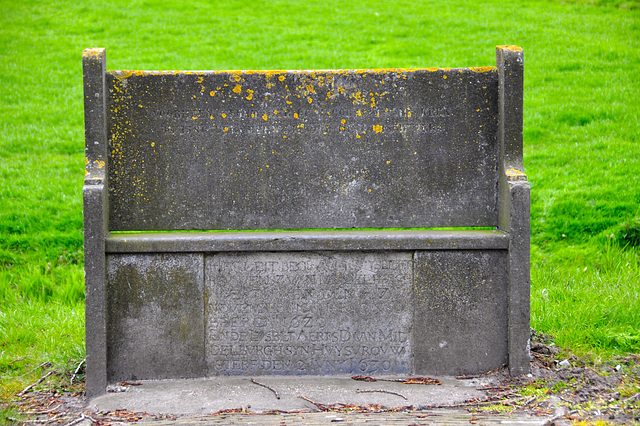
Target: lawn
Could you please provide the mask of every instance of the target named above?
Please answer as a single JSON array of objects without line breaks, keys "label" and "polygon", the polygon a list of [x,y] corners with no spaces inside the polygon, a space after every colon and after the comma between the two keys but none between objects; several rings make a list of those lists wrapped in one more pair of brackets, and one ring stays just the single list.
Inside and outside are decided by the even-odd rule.
[{"label": "lawn", "polygon": [[0,386],[3,401],[41,375],[36,366],[50,361],[60,377],[68,378],[84,356],[84,310],[81,189],[83,180],[84,156],[81,51],[88,47],[106,47],[108,69],[294,69],[494,66],[496,45],[515,44],[525,48],[525,166],[532,188],[532,327],[554,336],[561,347],[600,358],[627,352],[640,353],[640,101],[640,1],[447,1],[343,2],[249,1],[191,2],[148,0],[89,3],[71,0],[26,1],[0,0],[0,217]]}]

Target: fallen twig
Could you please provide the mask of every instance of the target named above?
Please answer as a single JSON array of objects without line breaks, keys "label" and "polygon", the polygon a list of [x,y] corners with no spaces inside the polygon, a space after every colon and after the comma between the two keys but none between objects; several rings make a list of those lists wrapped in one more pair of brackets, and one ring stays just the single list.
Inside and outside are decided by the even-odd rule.
[{"label": "fallen twig", "polygon": [[72,426],[79,423],[85,419],[86,418],[90,419],[93,423],[95,423],[97,422],[93,419],[81,413],[79,418],[76,419],[66,424],[65,426]]},{"label": "fallen twig", "polygon": [[25,373],[18,377],[20,377],[25,376],[42,367],[47,367],[51,366],[51,363],[47,362],[44,362],[42,363],[36,367]]},{"label": "fallen twig", "polygon": [[370,382],[374,382],[378,381],[378,379],[368,376],[363,376],[359,375],[361,376],[351,376],[351,378],[352,380]]},{"label": "fallen twig", "polygon": [[409,411],[413,411],[413,405],[404,405],[406,406],[401,406],[386,410],[382,410],[384,411],[389,412],[398,412]]},{"label": "fallen twig", "polygon": [[30,420],[19,420],[11,419],[11,421],[18,421],[22,423],[35,424],[45,424],[47,423],[56,421],[61,416],[59,415],[58,415],[51,418],[44,419]]},{"label": "fallen twig", "polygon": [[625,403],[638,399],[640,396],[640,392],[639,392],[627,398],[622,401],[624,403]]},{"label": "fallen twig", "polygon": [[481,375],[464,375],[456,376],[456,379],[461,380],[467,380],[479,378],[484,376],[484,374],[479,374]]},{"label": "fallen twig", "polygon": [[356,405],[340,402],[326,404],[315,402],[308,398],[303,396],[297,396],[311,403],[316,406],[319,410],[324,412],[333,411],[354,411],[364,413],[373,413],[389,411],[408,410],[412,408],[412,406],[399,407],[393,410],[387,410],[381,405]]},{"label": "fallen twig", "polygon": [[255,384],[263,387],[270,390],[271,391],[275,394],[276,399],[280,399],[279,393],[274,389],[267,385],[256,381],[252,378],[251,377],[250,381]]},{"label": "fallen twig", "polygon": [[351,380],[370,382],[383,381],[390,382],[394,382],[406,384],[414,384],[437,385],[443,384],[437,379],[426,377],[412,377],[396,379],[378,378],[367,376],[351,376]]},{"label": "fallen twig", "polygon": [[527,406],[536,400],[536,397],[534,396],[532,397],[523,403],[522,407],[526,407]]},{"label": "fallen twig", "polygon": [[218,410],[217,412],[210,414],[213,416],[217,416],[227,414],[246,413],[246,409],[244,407],[242,408],[226,409]]},{"label": "fallen twig", "polygon": [[304,410],[284,410],[274,409],[262,413],[262,414],[267,415],[289,414],[299,414],[307,412]]},{"label": "fallen twig", "polygon": [[322,411],[327,411],[327,407],[326,405],[321,403],[317,403],[308,398],[304,396],[299,396],[297,397],[313,404],[314,405],[319,409]]},{"label": "fallen twig", "polygon": [[407,398],[403,395],[399,393],[391,391],[380,389],[375,389],[373,390],[356,390],[357,393],[385,393],[395,395],[407,400]]},{"label": "fallen twig", "polygon": [[82,365],[86,362],[86,358],[84,358],[78,365],[73,374],[70,380],[70,385],[72,385],[74,380]]},{"label": "fallen twig", "polygon": [[413,384],[436,385],[442,385],[440,380],[427,377],[408,377],[410,378],[396,380],[390,379],[383,379],[383,381],[387,381],[398,382],[405,384]]},{"label": "fallen twig", "polygon": [[35,382],[27,387],[19,393],[18,392],[17,396],[22,396],[31,389],[43,381],[48,377],[53,374],[53,371],[49,371],[48,373],[43,376]]},{"label": "fallen twig", "polygon": [[53,408],[46,410],[40,410],[30,411],[26,413],[29,414],[37,414],[35,415],[49,414],[54,412],[63,405],[61,403]]},{"label": "fallen twig", "polygon": [[8,365],[12,365],[13,364],[24,360],[28,358],[25,356],[23,356],[8,363]]}]

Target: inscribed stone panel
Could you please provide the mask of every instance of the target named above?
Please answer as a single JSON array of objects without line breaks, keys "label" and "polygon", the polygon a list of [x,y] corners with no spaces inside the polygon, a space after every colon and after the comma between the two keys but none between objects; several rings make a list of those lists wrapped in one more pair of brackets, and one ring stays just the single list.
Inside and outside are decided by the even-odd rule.
[{"label": "inscribed stone panel", "polygon": [[283,253],[255,253],[215,254],[206,257],[205,266],[207,301],[206,357],[209,375],[383,374],[407,374],[412,371],[410,334],[412,317],[411,288],[412,265],[410,252],[386,252],[368,253],[287,252]]}]

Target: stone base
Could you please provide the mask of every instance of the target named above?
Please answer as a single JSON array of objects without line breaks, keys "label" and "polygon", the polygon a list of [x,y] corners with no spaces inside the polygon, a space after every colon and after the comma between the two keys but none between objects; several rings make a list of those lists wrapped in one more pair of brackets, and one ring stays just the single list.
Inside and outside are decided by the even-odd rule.
[{"label": "stone base", "polygon": [[479,250],[346,251],[182,253],[123,253],[107,255],[108,356],[107,371],[109,383],[133,380],[245,375],[451,375],[483,373],[508,364],[507,250]]}]

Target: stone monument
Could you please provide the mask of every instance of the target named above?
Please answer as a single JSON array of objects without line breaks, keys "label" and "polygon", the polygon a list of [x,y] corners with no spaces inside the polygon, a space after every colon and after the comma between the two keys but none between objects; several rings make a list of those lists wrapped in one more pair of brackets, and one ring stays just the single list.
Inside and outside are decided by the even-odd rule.
[{"label": "stone monument", "polygon": [[242,375],[449,375],[482,373],[506,365],[514,375],[528,372],[529,306],[529,188],[522,162],[523,53],[517,46],[497,46],[497,67],[304,71],[106,71],[104,48],[83,51],[86,149],[84,203],[86,284],[87,396],[103,394],[108,384],[130,380]]}]

